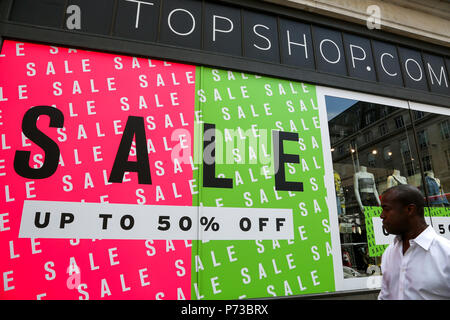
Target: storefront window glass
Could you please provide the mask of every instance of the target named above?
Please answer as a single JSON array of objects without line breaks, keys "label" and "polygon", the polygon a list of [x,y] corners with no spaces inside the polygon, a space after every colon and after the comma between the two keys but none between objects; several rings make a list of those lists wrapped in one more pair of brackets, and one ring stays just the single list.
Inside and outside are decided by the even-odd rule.
[{"label": "storefront window glass", "polygon": [[[422,190],[420,167],[413,134],[410,113],[408,109],[348,99],[326,96],[326,102],[336,193],[336,199],[341,245],[342,259],[344,271],[344,278],[362,277],[380,273],[380,267],[381,259],[380,255],[369,254],[367,227],[366,220],[372,220],[367,218],[365,211],[372,207],[380,207],[380,195],[388,188],[400,184],[412,184]],[[425,146],[430,141],[425,128],[421,140]]]}]

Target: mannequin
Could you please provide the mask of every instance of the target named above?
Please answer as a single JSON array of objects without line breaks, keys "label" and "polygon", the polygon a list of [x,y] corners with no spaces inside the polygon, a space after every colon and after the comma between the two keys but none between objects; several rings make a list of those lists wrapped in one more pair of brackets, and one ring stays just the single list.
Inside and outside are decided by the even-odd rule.
[{"label": "mannequin", "polygon": [[338,215],[344,214],[345,216],[345,198],[341,180],[340,176],[338,172],[334,170],[334,178],[336,194],[336,199],[337,205]]},{"label": "mannequin", "polygon": [[354,190],[357,201],[362,212],[364,212],[364,206],[379,206],[381,205],[378,192],[377,192],[374,175],[371,173],[367,172],[367,167],[363,166],[360,166],[360,171],[356,172],[354,176]]},{"label": "mannequin", "polygon": [[369,264],[367,269],[366,272],[367,274],[372,275],[381,275],[381,268],[377,265]]},{"label": "mannequin", "polygon": [[352,267],[350,255],[348,251],[343,250],[342,255],[343,261],[343,265],[348,267]]},{"label": "mannequin", "polygon": [[442,187],[439,179],[434,176],[434,172],[432,171],[427,171],[425,174],[425,182],[426,182],[430,198],[430,202],[432,205],[436,205],[440,206],[445,205],[445,206],[449,205],[449,204]]},{"label": "mannequin", "polygon": [[400,171],[396,169],[394,169],[393,173],[387,179],[387,186],[388,188],[402,184],[407,184],[407,178],[400,175]]}]

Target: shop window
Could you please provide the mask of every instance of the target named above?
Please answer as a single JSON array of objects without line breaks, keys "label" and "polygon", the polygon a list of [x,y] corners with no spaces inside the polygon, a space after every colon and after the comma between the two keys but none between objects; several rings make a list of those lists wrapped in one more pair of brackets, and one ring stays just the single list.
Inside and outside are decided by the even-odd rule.
[{"label": "shop window", "polygon": [[[375,255],[367,256],[367,249],[366,210],[380,205],[380,195],[389,187],[406,183],[417,187],[423,194],[428,196],[427,203],[432,206],[448,207],[450,200],[446,198],[450,193],[450,120],[448,116],[417,110],[411,112],[407,109],[352,100],[342,99],[348,102],[340,102],[339,107],[327,104],[327,111],[331,110],[339,115],[328,121],[330,136],[338,137],[332,141],[331,148],[341,150],[340,157],[333,158],[334,175],[340,177],[342,192],[336,191],[336,198],[341,244],[342,260],[346,277],[369,275],[367,265],[379,265],[381,259]],[[340,127],[352,129],[351,136],[339,137],[333,129],[338,121]],[[414,120],[415,126],[405,126]],[[416,150],[415,136],[420,150]],[[384,139],[377,139],[378,135]]]},{"label": "shop window", "polygon": [[[416,179],[416,171],[415,151],[411,150],[412,132],[408,132],[404,121],[408,120],[410,115],[409,110],[395,107],[333,97],[327,101],[328,123],[330,138],[339,136],[334,132],[337,122],[342,127],[355,129],[352,137],[343,137],[332,141],[331,149],[343,149],[340,157],[333,157],[333,164],[335,181],[340,181],[340,186],[336,188],[336,199],[339,224],[343,264],[346,271],[354,270],[343,274],[351,275],[366,276],[370,275],[369,266],[375,267],[379,266],[381,259],[375,256],[368,256],[368,243],[365,211],[380,205],[380,195],[388,188],[398,183],[405,183],[420,184],[420,179]],[[388,123],[395,123],[399,130],[393,132],[388,136]],[[378,134],[386,137],[381,141],[377,138]],[[331,118],[330,113],[338,115]]]}]

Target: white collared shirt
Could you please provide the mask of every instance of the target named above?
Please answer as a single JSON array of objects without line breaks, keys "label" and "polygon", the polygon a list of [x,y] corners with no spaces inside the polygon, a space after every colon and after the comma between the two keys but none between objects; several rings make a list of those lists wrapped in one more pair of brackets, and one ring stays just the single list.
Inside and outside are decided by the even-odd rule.
[{"label": "white collared shirt", "polygon": [[396,236],[393,243],[390,244],[383,254],[381,267],[382,271],[382,287],[378,299],[391,299],[396,300],[411,299],[415,300],[424,299],[450,299],[450,241],[443,237],[438,235],[430,225],[421,234],[414,239],[410,240],[410,246],[403,256],[403,244],[400,236]]}]

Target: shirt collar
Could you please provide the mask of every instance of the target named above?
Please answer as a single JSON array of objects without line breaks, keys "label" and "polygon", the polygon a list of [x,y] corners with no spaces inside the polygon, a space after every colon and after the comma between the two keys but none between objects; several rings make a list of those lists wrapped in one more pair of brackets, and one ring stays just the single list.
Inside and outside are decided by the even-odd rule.
[{"label": "shirt collar", "polygon": [[[414,242],[416,243],[424,249],[428,251],[436,235],[436,233],[432,227],[430,226],[429,226],[424,230],[414,239],[413,239],[409,241]],[[396,244],[401,241],[401,236],[397,235],[394,240],[395,245]]]},{"label": "shirt collar", "polygon": [[432,227],[428,226],[428,227],[414,239],[411,241],[413,241],[419,245],[425,250],[429,250],[430,246],[436,235],[436,233]]}]

